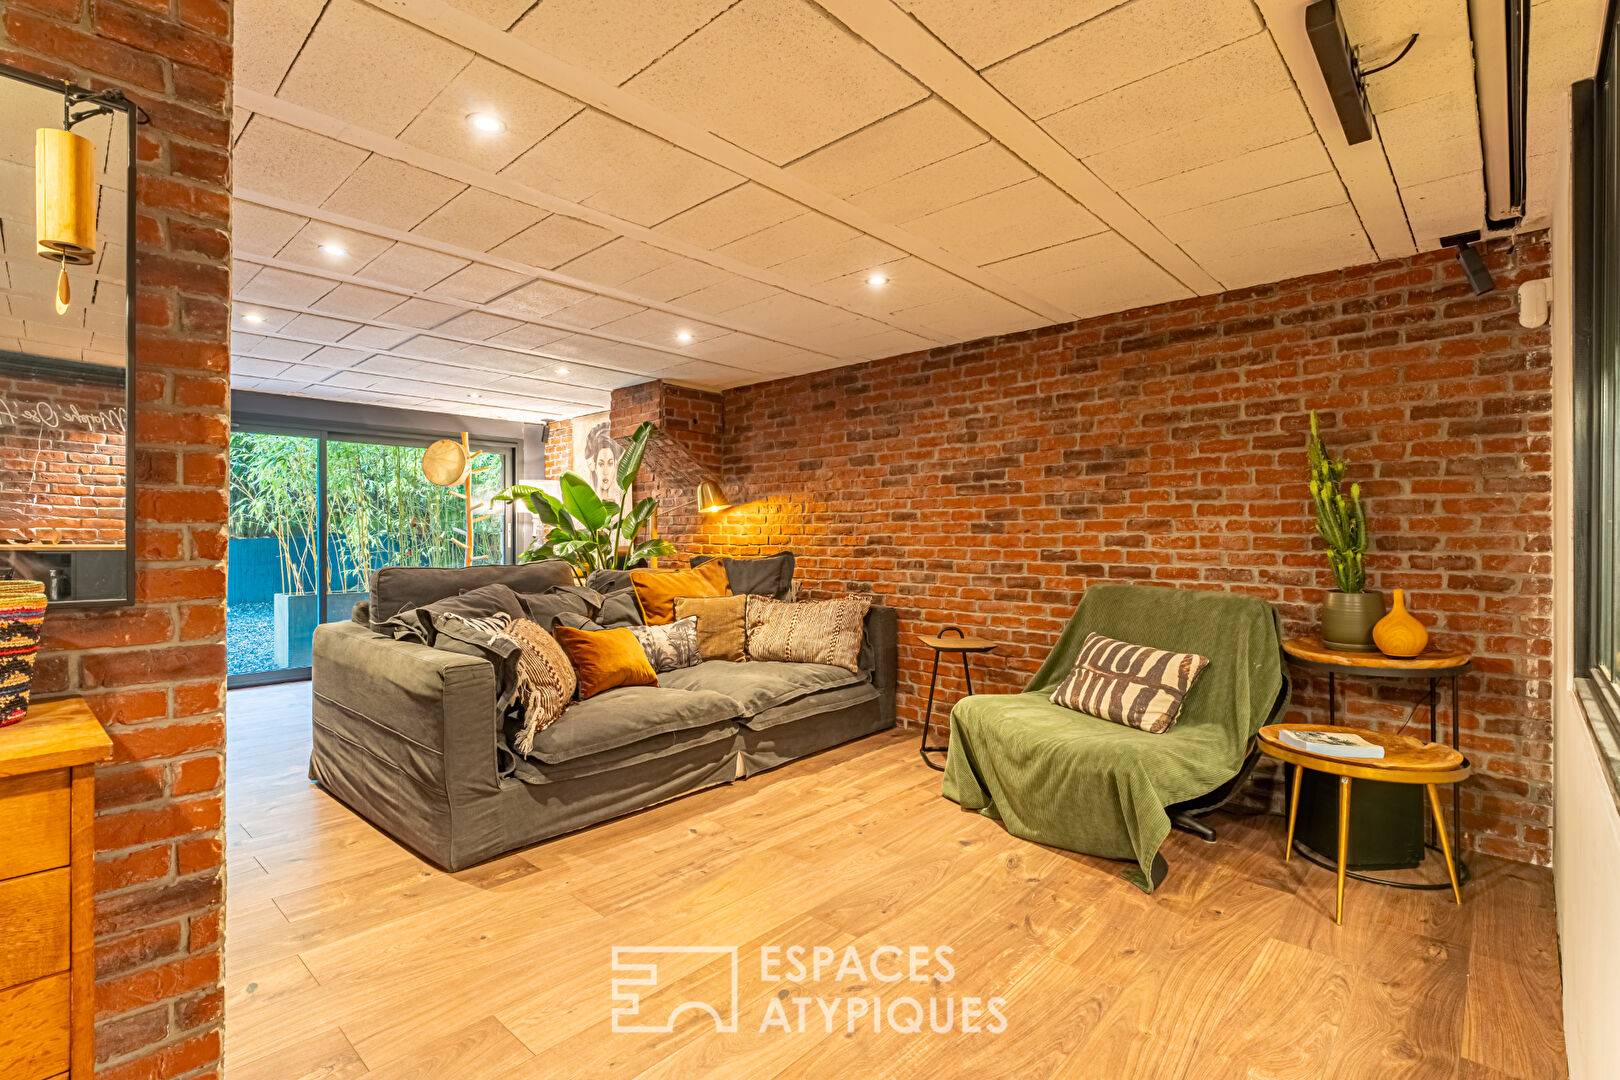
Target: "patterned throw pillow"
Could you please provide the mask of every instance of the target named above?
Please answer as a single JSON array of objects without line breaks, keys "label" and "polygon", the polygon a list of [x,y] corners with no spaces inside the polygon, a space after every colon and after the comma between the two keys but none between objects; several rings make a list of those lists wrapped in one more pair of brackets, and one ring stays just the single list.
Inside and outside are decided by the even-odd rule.
[{"label": "patterned throw pillow", "polygon": [[1134,645],[1091,633],[1082,645],[1072,671],[1051,695],[1053,703],[1153,734],[1165,733],[1174,725],[1186,693],[1210,660],[1200,655],[1169,652],[1149,647]]},{"label": "patterned throw pillow", "polygon": [[697,633],[697,616],[689,616],[666,624],[627,627],[639,642],[655,672],[664,672],[694,666],[702,662]]},{"label": "patterned throw pillow", "polygon": [[859,671],[858,660],[864,629],[864,618],[874,599],[867,595],[852,595],[841,599],[807,602],[782,602],[759,596],[749,598],[745,612],[747,653],[750,660],[816,663],[841,667],[852,672]]},{"label": "patterned throw pillow", "polygon": [[516,752],[526,756],[531,753],[536,734],[559,719],[575,694],[577,683],[575,671],[567,655],[551,634],[530,619],[512,621],[504,634],[519,645],[516,694],[523,707],[524,724],[515,741]]}]

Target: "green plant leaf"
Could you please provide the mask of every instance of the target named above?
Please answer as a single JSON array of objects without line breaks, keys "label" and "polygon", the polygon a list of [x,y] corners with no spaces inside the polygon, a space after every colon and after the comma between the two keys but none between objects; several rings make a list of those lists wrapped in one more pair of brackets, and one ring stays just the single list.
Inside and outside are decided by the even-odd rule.
[{"label": "green plant leaf", "polygon": [[633,486],[644,458],[647,446],[655,426],[649,421],[644,421],[630,437],[617,465],[616,479],[621,490],[627,491]]},{"label": "green plant leaf", "polygon": [[627,557],[627,561],[632,564],[643,559],[672,556],[677,552],[674,546],[666,540],[660,538],[647,541],[633,547]]},{"label": "green plant leaf", "polygon": [[585,480],[573,472],[565,472],[560,479],[562,494],[561,506],[581,524],[585,531],[594,534],[606,526],[609,515],[609,508]]},{"label": "green plant leaf", "polygon": [[657,502],[655,498],[649,496],[638,501],[620,524],[619,532],[625,540],[633,542],[636,536],[646,524],[652,513],[656,510]]}]

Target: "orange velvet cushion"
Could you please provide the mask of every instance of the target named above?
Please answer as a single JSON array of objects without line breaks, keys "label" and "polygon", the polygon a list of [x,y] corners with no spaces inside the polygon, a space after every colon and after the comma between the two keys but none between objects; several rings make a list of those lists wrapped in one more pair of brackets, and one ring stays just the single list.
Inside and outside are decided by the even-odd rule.
[{"label": "orange velvet cushion", "polygon": [[554,627],[553,636],[562,647],[577,674],[580,698],[585,699],[615,687],[658,684],[657,676],[637,638],[627,627],[594,631],[581,630],[559,624]]},{"label": "orange velvet cushion", "polygon": [[678,597],[723,596],[730,593],[725,567],[718,559],[691,569],[675,571],[640,569],[629,572],[645,622],[649,625],[665,624],[674,621],[673,600]]}]

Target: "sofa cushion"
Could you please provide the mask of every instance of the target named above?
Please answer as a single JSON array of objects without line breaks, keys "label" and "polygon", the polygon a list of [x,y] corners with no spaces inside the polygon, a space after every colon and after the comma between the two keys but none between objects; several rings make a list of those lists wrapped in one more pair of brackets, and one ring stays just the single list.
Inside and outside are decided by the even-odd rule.
[{"label": "sofa cushion", "polygon": [[744,615],[748,597],[745,593],[722,597],[678,597],[673,601],[676,619],[695,617],[698,643],[702,659],[740,662],[746,659],[745,644]]},{"label": "sofa cushion", "polygon": [[774,727],[838,711],[878,699],[880,695],[876,687],[869,682],[863,681],[847,685],[831,687],[809,693],[763,710],[743,720],[743,725],[754,731],[764,731]]},{"label": "sofa cushion", "polygon": [[528,617],[549,633],[560,616],[566,613],[594,619],[601,606],[603,598],[601,594],[585,586],[567,585],[554,587],[542,593],[519,593],[518,598],[528,612]]},{"label": "sofa cushion", "polygon": [[710,691],[722,694],[735,703],[734,715],[740,718],[752,717],[765,710],[831,687],[850,685],[864,680],[859,674],[833,665],[750,661],[743,663],[715,660],[664,674],[659,681],[663,687],[687,691]]},{"label": "sofa cushion", "polygon": [[694,666],[702,661],[697,634],[697,617],[689,616],[663,625],[625,627],[640,644],[655,672],[661,673]]},{"label": "sofa cushion", "polygon": [[632,686],[613,689],[567,707],[559,721],[536,733],[532,755],[549,764],[571,761],[628,745],[669,732],[695,729],[731,720],[737,716],[737,704],[727,696],[708,690],[684,690],[655,686]]},{"label": "sofa cushion", "polygon": [[[787,600],[791,598],[796,559],[792,551],[782,551],[772,555],[753,558],[723,557],[718,559],[725,568],[731,593],[766,595],[778,600]],[[710,560],[709,556],[693,556],[690,565],[697,567]]]},{"label": "sofa cushion", "polygon": [[370,585],[370,617],[374,628],[407,608],[420,606],[490,584],[504,584],[517,593],[543,593],[553,586],[574,584],[574,574],[566,562],[552,559],[517,565],[500,565],[448,568],[424,567],[385,567],[373,572]]},{"label": "sofa cushion", "polygon": [[860,668],[860,651],[864,636],[864,619],[874,599],[870,594],[852,594],[843,598],[809,602],[781,602],[765,598],[756,598],[748,603],[745,615],[748,654],[750,659],[835,665],[856,673]]},{"label": "sofa cushion", "polygon": [[676,597],[693,596],[722,596],[728,592],[727,579],[723,567],[712,564],[684,570],[632,570],[630,574],[643,619],[650,625],[668,623],[674,620],[673,602]]},{"label": "sofa cushion", "polygon": [[580,699],[588,699],[615,688],[627,686],[658,685],[657,675],[639,641],[628,628],[605,629],[593,631],[577,629],[558,624],[553,631],[556,641],[561,645],[577,674]]}]

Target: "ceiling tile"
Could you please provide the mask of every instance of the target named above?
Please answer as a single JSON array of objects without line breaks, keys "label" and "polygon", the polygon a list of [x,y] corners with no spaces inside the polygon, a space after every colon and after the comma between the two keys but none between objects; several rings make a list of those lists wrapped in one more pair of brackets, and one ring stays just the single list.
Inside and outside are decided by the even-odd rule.
[{"label": "ceiling tile", "polygon": [[503,171],[502,176],[555,196],[601,210],[647,227],[740,183],[741,178],[723,168],[608,115],[588,109],[567,122]]},{"label": "ceiling tile", "polygon": [[301,361],[314,353],[320,346],[305,343],[268,338],[262,341],[251,350],[253,356],[267,359],[291,362]]},{"label": "ceiling tile", "polygon": [[1241,228],[1188,236],[1182,245],[1190,254],[1230,287],[1237,288],[1374,261],[1374,256],[1353,206],[1342,200],[1334,205]]},{"label": "ceiling tile", "polygon": [[731,272],[697,260],[677,256],[671,261],[658,268],[624,282],[624,288],[635,295],[656,303],[666,303],[691,292],[735,278]]},{"label": "ceiling tile", "polygon": [[321,205],[328,211],[397,229],[409,230],[467,188],[465,184],[389,158],[373,154]]},{"label": "ceiling tile", "polygon": [[490,343],[518,349],[539,349],[563,337],[569,336],[567,332],[527,323],[523,323],[489,338]]},{"label": "ceiling tile", "polygon": [[871,124],[801,158],[787,168],[790,173],[830,193],[843,197],[872,187],[986,142],[985,134],[938,98],[931,97]]},{"label": "ceiling tile", "polygon": [[457,356],[467,348],[466,344],[425,335],[410,338],[393,347],[391,351],[410,357],[423,359],[446,360]]},{"label": "ceiling tile", "polygon": [[240,200],[234,200],[232,206],[232,242],[234,250],[267,256],[273,255],[289,242],[308,222],[307,218],[260,206]]},{"label": "ceiling tile", "polygon": [[400,297],[395,294],[348,283],[338,285],[313,305],[316,309],[336,315],[360,319],[374,319],[398,304]]},{"label": "ceiling tile", "polygon": [[376,281],[415,291],[424,290],[470,264],[467,260],[407,244],[398,243],[365,265],[365,276]]},{"label": "ceiling tile", "polygon": [[479,264],[473,264],[426,290],[431,294],[441,295],[476,303],[486,303],[532,280],[532,276],[516,273],[505,269]]},{"label": "ceiling tile", "polygon": [[[543,84],[479,56],[457,75],[401,133],[399,141],[484,170],[498,172],[581,109],[583,105]],[[468,118],[476,113],[496,117],[504,126],[500,131],[488,132],[472,127]]]},{"label": "ceiling tile", "polygon": [[1416,185],[1453,176],[1482,166],[1476,101],[1471,83],[1465,90],[1446,94],[1399,108],[1377,116],[1378,131],[1387,151],[1397,182],[1402,185]]},{"label": "ceiling tile", "polygon": [[236,293],[238,299],[254,303],[279,304],[294,307],[307,307],[331,290],[336,283],[326,280],[267,266]]},{"label": "ceiling tile", "polygon": [[626,83],[624,88],[647,102],[681,116],[780,166],[928,96],[928,91],[877,51],[805,0],[741,0]]},{"label": "ceiling tile", "polygon": [[1071,106],[1045,118],[1041,125],[1071,152],[1083,158],[1184,125],[1203,115],[1244,102],[1254,101],[1294,89],[1290,74],[1269,34],[1256,34]]},{"label": "ceiling tile", "polygon": [[378,326],[363,326],[342,339],[343,344],[363,349],[391,350],[411,337],[409,333]]},{"label": "ceiling tile", "polygon": [[472,58],[473,53],[358,0],[330,0],[276,94],[281,98],[385,134],[397,135]]},{"label": "ceiling tile", "polygon": [[714,250],[725,244],[806,212],[803,205],[757,183],[748,182],[721,193],[663,222],[655,231]]},{"label": "ceiling tile", "polygon": [[1003,259],[1037,248],[1102,231],[1104,224],[1065,193],[1041,177],[1037,177],[971,199],[906,223],[904,227],[979,265]]},{"label": "ceiling tile", "polygon": [[506,30],[525,12],[534,6],[535,0],[445,0],[452,6],[467,13],[496,28]]},{"label": "ceiling tile", "polygon": [[1265,31],[1251,0],[1203,0],[1193,5],[1181,0],[1132,0],[985,70],[984,75],[995,87],[1036,120],[1239,39]]},{"label": "ceiling tile", "polygon": [[677,301],[682,307],[698,312],[717,316],[780,294],[781,290],[767,284],[739,276],[730,276],[726,280],[677,296]]},{"label": "ceiling tile", "polygon": [[1313,133],[1315,128],[1298,94],[1291,90],[1256,101],[1230,105],[1185,124],[1083,159],[1086,165],[1117,190],[1125,190]]},{"label": "ceiling tile", "polygon": [[898,6],[914,15],[973,67],[978,70],[1057,35],[1125,2],[1125,0],[1017,0],[1016,4],[998,0],[895,0]]},{"label": "ceiling tile", "polygon": [[896,223],[907,221],[1024,180],[1034,175],[1033,170],[998,143],[988,142],[854,195],[849,201],[885,220]]},{"label": "ceiling tile", "polygon": [[334,273],[353,274],[389,249],[393,242],[365,232],[329,225],[318,221],[312,221],[304,227],[276,253],[278,258]]},{"label": "ceiling tile", "polygon": [[678,257],[668,251],[634,240],[621,237],[564,264],[558,269],[564,274],[605,286],[615,287],[674,262]]},{"label": "ceiling tile", "polygon": [[542,0],[510,29],[513,36],[617,86],[729,7],[736,0],[659,0],[654,18],[643,0]]},{"label": "ceiling tile", "polygon": [[544,280],[533,283],[506,295],[489,306],[491,310],[513,315],[519,318],[545,318],[555,311],[590,298],[590,293]]},{"label": "ceiling tile", "polygon": [[1478,229],[1482,222],[1482,209],[1485,197],[1482,174],[1477,171],[1403,187],[1402,198],[1419,248],[1425,250],[1437,247],[1440,237]]},{"label": "ceiling tile", "polygon": [[611,240],[617,233],[561,214],[552,214],[493,249],[492,254],[544,269],[552,269]]},{"label": "ceiling tile", "polygon": [[341,184],[369,156],[366,151],[256,114],[235,144],[232,161],[234,183],[237,190],[260,192],[308,205],[317,205],[332,194]]},{"label": "ceiling tile", "polygon": [[850,274],[865,276],[902,257],[904,252],[866,234],[858,234],[847,240],[773,265],[770,270],[792,280],[816,285]]},{"label": "ceiling tile", "polygon": [[1126,199],[1151,220],[1267,187],[1333,171],[1333,165],[1319,137],[1312,133],[1171,176],[1124,192]]},{"label": "ceiling tile", "polygon": [[233,75],[236,85],[265,93],[274,93],[325,6],[325,0],[233,0]]},{"label": "ceiling tile", "polygon": [[417,226],[412,231],[426,238],[477,251],[487,251],[528,228],[543,217],[543,212],[534,207],[479,188],[468,188]]},{"label": "ceiling tile", "polygon": [[329,342],[337,342],[358,328],[361,324],[342,320],[305,314],[301,314],[292,319],[282,331],[290,337],[311,339]]},{"label": "ceiling tile", "polygon": [[425,329],[433,327],[460,313],[465,309],[414,297],[404,302],[384,313],[382,321]]},{"label": "ceiling tile", "polygon": [[458,337],[482,340],[517,328],[523,325],[517,321],[481,311],[469,311],[455,317],[436,327],[436,331]]},{"label": "ceiling tile", "polygon": [[756,266],[769,267],[804,254],[830,248],[861,235],[859,231],[835,219],[813,211],[805,211],[797,216],[753,233],[719,248],[717,252]]},{"label": "ceiling tile", "polygon": [[549,321],[572,327],[592,329],[645,310],[641,306],[605,296],[592,296],[579,302],[560,309],[549,316]]}]

